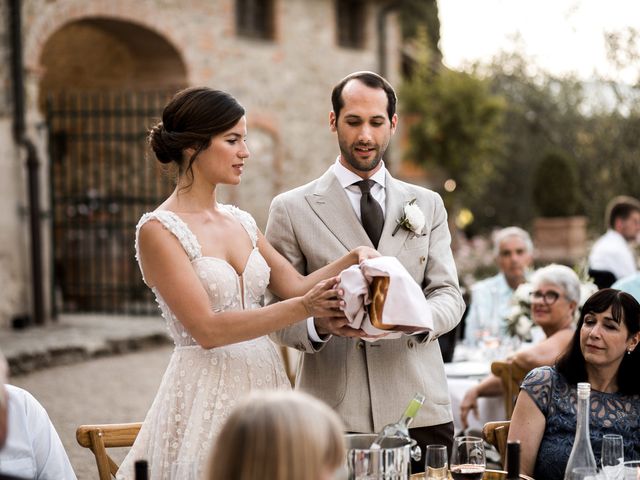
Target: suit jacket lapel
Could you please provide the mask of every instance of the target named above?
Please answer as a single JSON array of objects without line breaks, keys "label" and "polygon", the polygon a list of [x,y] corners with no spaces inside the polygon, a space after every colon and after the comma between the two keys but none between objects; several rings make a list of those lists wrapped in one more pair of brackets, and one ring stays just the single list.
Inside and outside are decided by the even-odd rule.
[{"label": "suit jacket lapel", "polygon": [[305,195],[306,200],[318,217],[345,247],[348,251],[360,245],[373,246],[369,238],[356,215],[344,191],[332,171],[328,170],[318,181],[315,193]]},{"label": "suit jacket lapel", "polygon": [[404,205],[412,199],[411,193],[407,190],[387,172],[385,192],[386,196],[385,221],[381,238],[379,243],[378,250],[382,255],[395,256],[399,253],[410,232],[401,227],[397,231],[394,236],[393,233],[397,226],[397,221],[402,215]]}]

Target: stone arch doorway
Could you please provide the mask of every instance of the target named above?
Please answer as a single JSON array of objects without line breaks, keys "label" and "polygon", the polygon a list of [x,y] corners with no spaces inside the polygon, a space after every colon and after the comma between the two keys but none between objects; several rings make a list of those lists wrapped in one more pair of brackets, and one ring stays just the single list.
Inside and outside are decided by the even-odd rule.
[{"label": "stone arch doorway", "polygon": [[46,115],[49,134],[51,211],[53,313],[68,312],[90,312],[152,314],[158,311],[137,269],[133,249],[136,224],[142,213],[153,209],[174,188],[171,180],[160,172],[148,153],[145,140],[149,127],[159,120],[163,106],[173,93],[187,84],[187,70],[179,53],[170,42],[154,31],[134,23],[108,18],[97,17],[74,20],[55,31],[44,44],[40,56],[42,71],[39,84],[38,105]]},{"label": "stone arch doorway", "polygon": [[187,82],[187,70],[180,54],[169,41],[157,33],[147,28],[131,22],[101,17],[76,20],[67,24],[52,34],[43,47],[40,56],[40,65],[43,70],[40,82],[40,99],[52,92],[64,90],[81,91],[91,91],[99,89],[146,90],[157,90],[183,87]]}]

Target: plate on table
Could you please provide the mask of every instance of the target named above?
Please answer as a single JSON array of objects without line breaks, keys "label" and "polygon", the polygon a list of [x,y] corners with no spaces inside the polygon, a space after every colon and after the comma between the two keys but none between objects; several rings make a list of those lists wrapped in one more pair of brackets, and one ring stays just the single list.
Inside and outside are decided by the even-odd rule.
[{"label": "plate on table", "polygon": [[445,363],[444,365],[446,376],[451,377],[461,378],[468,377],[482,377],[488,375],[491,371],[491,366],[489,362],[469,361],[463,361],[461,362]]}]

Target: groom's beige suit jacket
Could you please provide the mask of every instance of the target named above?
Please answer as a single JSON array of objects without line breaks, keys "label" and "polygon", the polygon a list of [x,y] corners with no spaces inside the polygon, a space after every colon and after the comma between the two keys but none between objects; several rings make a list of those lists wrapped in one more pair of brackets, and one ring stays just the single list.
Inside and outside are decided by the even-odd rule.
[{"label": "groom's beige suit jacket", "polygon": [[[426,400],[411,428],[442,424],[452,420],[449,395],[437,336],[452,330],[458,323],[465,308],[458,285],[457,274],[451,250],[446,212],[441,197],[432,191],[394,179],[387,171],[385,224],[377,250],[383,255],[396,256],[422,288],[432,311],[434,329],[432,334],[406,335],[398,339],[369,342],[358,339],[333,336],[325,343],[311,342],[305,321],[271,335],[275,341],[302,351],[295,386],[325,401],[339,413],[348,431],[357,432],[379,431],[384,425],[397,420],[414,394],[419,391],[426,395]],[[330,168],[324,175],[310,183],[279,195],[272,201],[266,232],[267,239],[302,273],[314,271],[360,245],[372,245],[344,191]],[[416,236],[402,228],[392,235],[405,204],[413,199],[417,201],[426,218],[425,236]]]}]

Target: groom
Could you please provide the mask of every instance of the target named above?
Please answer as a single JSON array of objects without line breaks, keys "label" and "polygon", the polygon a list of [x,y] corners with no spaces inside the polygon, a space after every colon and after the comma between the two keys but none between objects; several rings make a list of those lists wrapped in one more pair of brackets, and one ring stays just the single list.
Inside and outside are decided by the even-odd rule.
[{"label": "groom", "polygon": [[[358,245],[372,245],[383,255],[397,257],[423,290],[431,311],[434,327],[432,332],[408,331],[399,339],[370,342],[362,340],[363,332],[349,327],[343,314],[339,311],[334,318],[312,318],[272,335],[277,342],[303,351],[296,386],[325,401],[339,413],[349,432],[367,433],[380,431],[385,424],[396,422],[415,393],[420,392],[426,395],[426,402],[411,425],[410,434],[424,450],[427,444],[444,444],[451,448],[454,429],[447,385],[437,337],[453,329],[460,320],[464,307],[451,250],[446,211],[439,195],[432,191],[394,179],[385,167],[382,157],[396,128],[396,93],[385,79],[372,72],[357,72],[346,77],[335,86],[331,97],[330,129],[337,134],[340,154],[334,164],[319,178],[310,183],[279,195],[272,202],[266,232],[267,239],[303,274],[314,271]],[[413,199],[421,211],[411,216],[415,224],[395,230],[407,204]],[[413,473],[424,470],[424,461],[411,466]],[[412,231],[423,219],[425,224],[419,236]]]}]

